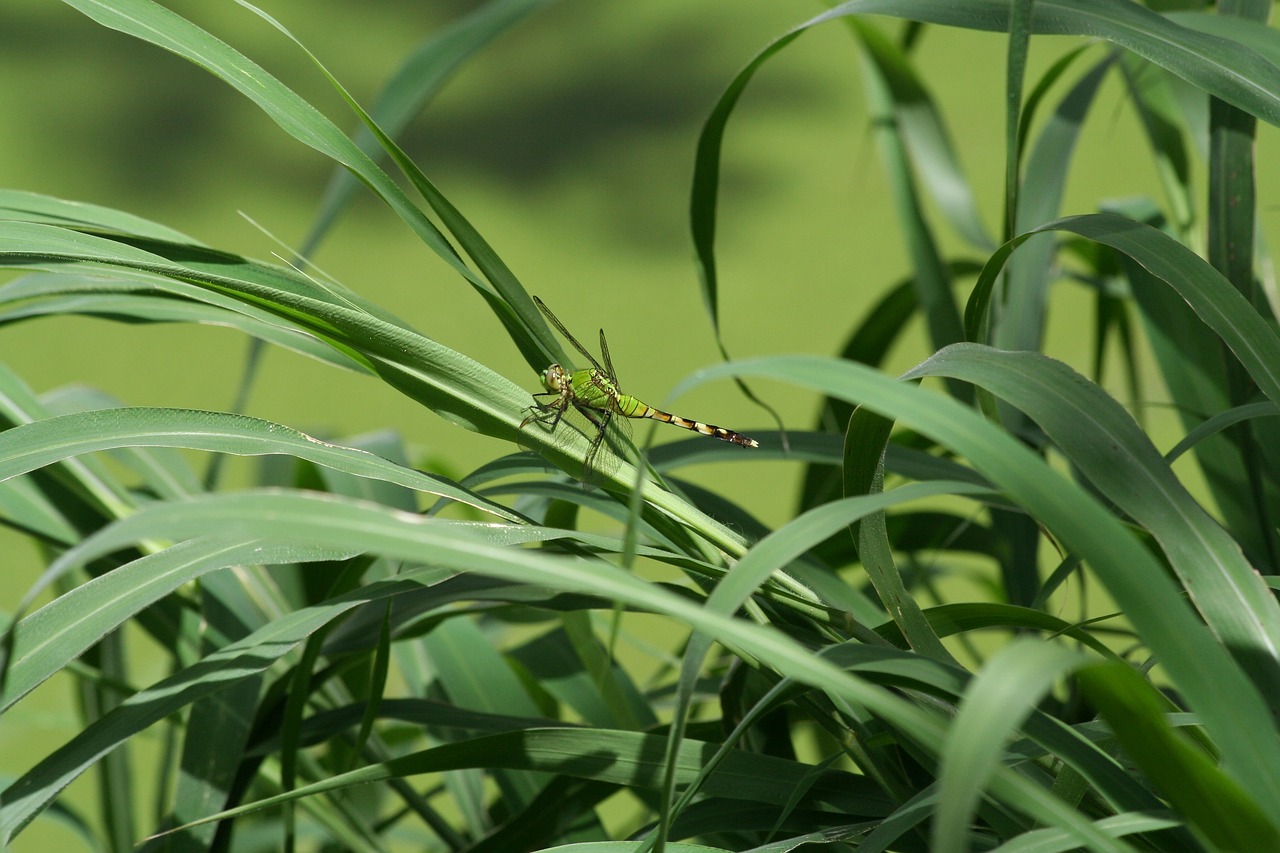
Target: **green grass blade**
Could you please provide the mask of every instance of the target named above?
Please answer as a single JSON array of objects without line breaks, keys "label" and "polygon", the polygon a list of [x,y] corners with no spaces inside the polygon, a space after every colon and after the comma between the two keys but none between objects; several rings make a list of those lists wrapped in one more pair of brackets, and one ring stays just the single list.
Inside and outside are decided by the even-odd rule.
[{"label": "green grass blade", "polygon": [[[1257,172],[1254,151],[1257,141],[1257,122],[1254,116],[1217,98],[1210,99],[1207,222],[1207,258],[1263,316],[1274,316],[1272,306],[1255,277],[1258,204],[1256,188]],[[1226,435],[1240,451],[1253,524],[1272,565],[1280,564],[1280,545],[1270,515],[1263,455],[1258,443],[1266,438],[1255,433],[1248,422],[1231,429]],[[1248,403],[1256,390],[1240,365],[1229,360],[1225,365],[1227,389],[1232,406]],[[1255,2],[1224,2],[1218,10],[1219,15],[1265,21],[1271,4],[1259,5]]]},{"label": "green grass blade", "polygon": [[[195,323],[233,328],[252,337],[347,370],[369,373],[368,367],[306,333],[285,319],[249,304],[181,282],[169,281],[160,287],[143,280],[109,280],[102,277],[65,274],[36,274],[17,279],[0,289],[0,306],[13,305],[6,310],[0,310],[0,326],[40,317],[76,314],[126,322]],[[185,298],[148,294],[156,291],[181,295]]]},{"label": "green grass blade", "polygon": [[1165,454],[1165,458],[1171,462],[1190,450],[1209,437],[1237,423],[1258,418],[1267,418],[1280,416],[1280,407],[1272,403],[1256,403],[1237,407],[1218,413],[1207,419],[1190,432]]},{"label": "green grass blade", "polygon": [[1151,777],[1168,780],[1161,791],[1211,844],[1218,850],[1265,850],[1280,847],[1280,833],[1273,814],[1261,807],[1253,792],[1221,769],[1212,758],[1175,732],[1164,716],[1163,696],[1125,665],[1110,664],[1093,667],[1080,673],[1083,688],[1119,737],[1127,752]]},{"label": "green grass blade", "polygon": [[925,97],[900,52],[875,27],[855,20],[852,25],[866,52],[873,126],[879,139],[893,189],[893,194],[914,270],[913,281],[919,303],[927,322],[933,347],[937,348],[963,339],[963,328],[953,292],[948,267],[943,261],[931,228],[925,218],[920,191],[912,173],[905,136],[898,128],[897,113],[908,105]]},{"label": "green grass blade", "polygon": [[[85,500],[93,512],[104,518],[120,517],[129,513],[133,503],[126,488],[97,459],[72,459],[61,465],[58,474],[66,484]],[[48,417],[50,413],[25,383],[4,364],[0,362],[0,425],[8,424],[15,427]]]},{"label": "green grass blade", "polygon": [[[464,63],[529,14],[551,4],[556,0],[491,0],[430,37],[409,53],[382,90],[370,112],[371,118],[391,138],[397,138],[434,98]],[[359,185],[353,174],[344,170],[337,170],[325,190],[315,221],[303,242],[300,254],[308,256],[353,197]],[[375,160],[384,152],[378,139],[367,128],[356,136],[356,144]]]},{"label": "green grass blade", "polygon": [[1233,352],[1262,392],[1273,402],[1280,402],[1280,337],[1229,282],[1199,256],[1166,234],[1150,226],[1112,214],[1095,214],[1067,217],[1042,225],[1006,244],[992,256],[977,283],[966,313],[966,325],[970,340],[979,340],[981,326],[988,311],[992,284],[1010,253],[1031,235],[1056,230],[1066,231],[1105,244],[1130,257],[1153,275],[1172,287]]},{"label": "green grass blade", "polygon": [[734,108],[750,80],[768,59],[798,37],[803,30],[795,29],[774,40],[759,53],[739,72],[719,99],[706,120],[700,133],[694,162],[690,206],[690,228],[694,244],[696,265],[700,280],[704,304],[719,340],[718,275],[715,257],[715,241],[721,154],[725,129]]},{"label": "green grass blade", "polygon": [[[181,499],[204,490],[198,476],[178,451],[171,448],[149,447],[128,447],[107,452],[109,457],[137,476],[141,489],[163,499]],[[79,386],[59,389],[44,396],[43,401],[55,417],[95,410],[107,410],[124,406],[119,400],[95,389]]]},{"label": "green grass blade", "polygon": [[[149,248],[174,254],[180,261],[116,242],[40,224],[0,222],[0,264],[45,266],[51,263],[76,262],[118,270],[122,268],[175,278],[225,293],[277,313],[347,353],[358,357],[390,384],[448,420],[467,428],[534,447],[567,471],[580,472],[590,440],[575,432],[563,437],[535,429],[519,429],[531,399],[528,392],[476,362],[410,330],[369,313],[343,296],[283,269],[271,267],[222,253],[193,253],[191,248],[156,244]],[[732,554],[745,549],[741,538],[674,494],[653,486],[647,492],[648,503],[664,516],[693,527],[716,546]],[[635,482],[635,468],[623,460],[608,475],[610,487],[626,493]]]},{"label": "green grass blade", "polygon": [[[551,728],[498,734],[447,744],[333,777],[302,789],[235,808],[206,820],[223,819],[307,796],[389,778],[470,767],[495,767],[563,774],[646,790],[655,789],[661,777],[661,736],[641,733],[598,729]],[[786,804],[811,767],[769,756],[733,750],[707,779],[707,793],[749,802]],[[810,788],[806,800],[846,810],[849,814],[874,816],[886,813],[890,803],[867,779],[843,771],[826,771]],[[677,779],[685,785],[716,753],[716,745],[688,739],[682,743],[677,758]]]},{"label": "green grass blade", "polygon": [[[909,485],[888,494],[861,495],[828,504],[809,511],[752,547],[714,588],[706,602],[706,610],[729,615],[737,611],[764,582],[812,547],[866,515],[902,501],[939,494],[980,493],[981,489],[963,484],[941,482]],[[715,638],[697,632],[689,641],[684,653],[677,702],[678,711],[672,725],[667,750],[668,762],[674,761],[674,750],[684,735],[694,684]],[[909,636],[931,651],[939,651],[943,660],[950,659],[921,618],[917,626],[909,612],[904,620]],[[901,602],[897,599],[885,601],[892,614],[898,614]],[[918,629],[922,625],[932,644],[922,637]],[[675,785],[675,777],[669,775],[668,784]],[[907,598],[913,610],[915,603]],[[668,799],[672,791],[663,793]]]},{"label": "green grass blade", "polygon": [[445,238],[384,171],[331,121],[265,70],[232,48],[169,10],[147,0],[63,0],[68,4],[105,26],[152,43],[210,71],[249,98],[290,135],[347,168],[380,197],[445,262],[481,292],[489,289],[478,275],[468,268]]},{"label": "green grass blade", "polygon": [[30,535],[38,542],[63,547],[73,544],[79,537],[77,530],[55,505],[29,478],[19,477],[0,483],[0,522],[6,526]]},{"label": "green grass blade", "polygon": [[507,521],[520,521],[520,515],[438,477],[404,467],[367,452],[324,442],[282,425],[242,415],[179,409],[143,408],[120,408],[91,411],[45,419],[0,433],[0,481],[86,453],[121,447],[176,447],[237,455],[286,454],[356,476],[377,479],[465,504]]},{"label": "green grass blade", "polygon": [[5,789],[0,808],[0,843],[7,843],[72,780],[131,736],[198,699],[258,673],[336,617],[358,605],[383,598],[414,586],[401,580],[395,583],[375,584],[323,606],[305,609],[287,616],[193,665],[141,692],[83,730],[72,741],[49,754],[41,763]]},{"label": "green grass blade", "polygon": [[0,698],[0,714],[40,684],[62,670],[99,639],[188,582],[228,565],[282,563],[340,555],[336,550],[319,551],[292,546],[278,547],[256,541],[237,545],[216,545],[198,539],[136,560],[81,585],[55,599],[17,624],[6,679]]},{"label": "green grass blade", "polygon": [[[115,550],[121,542],[152,534],[181,538],[194,531],[218,530],[220,535],[254,537],[264,532],[275,539],[373,552],[550,588],[605,597],[679,619],[786,674],[887,719],[927,750],[941,749],[944,723],[934,715],[815,656],[776,631],[717,614],[622,571],[599,563],[558,560],[483,544],[475,532],[371,505],[315,495],[265,493],[199,497],[179,505],[149,505],[93,537],[93,549]],[[124,717],[111,720],[109,729],[93,728],[53,755],[7,791],[0,812],[0,836],[6,837],[31,819],[58,790],[118,740],[231,679],[246,676],[265,664],[263,643],[270,641],[271,657],[284,652],[358,601],[368,601],[385,589],[406,590],[414,585],[375,585],[328,604],[282,617],[247,640],[217,652],[202,665],[185,671],[175,685],[157,684],[157,695],[140,694],[118,710]],[[990,786],[996,796],[1013,798],[1021,809],[1049,824],[1069,827],[1085,842],[1106,850],[1117,849],[1068,806],[1015,773],[998,770]],[[1249,706],[1234,711],[1247,720]],[[1119,558],[1132,557],[1119,547]]]},{"label": "green grass blade", "polygon": [[1005,199],[1004,240],[1018,232],[1017,223],[1021,207],[1019,196],[1021,188],[1020,169],[1023,154],[1022,149],[1025,139],[1020,132],[1022,128],[1021,114],[1023,107],[1025,74],[1030,42],[1030,31],[1034,0],[1014,0],[1009,5],[1009,38],[1006,58],[1005,127]]},{"label": "green grass blade", "polygon": [[960,165],[959,157],[941,113],[924,80],[910,62],[906,47],[899,48],[887,43],[872,49],[871,57],[878,65],[887,82],[894,104],[894,114],[913,167],[920,177],[919,185],[936,201],[938,210],[956,232],[973,248],[989,251],[995,244],[985,225],[971,184]]},{"label": "green grass blade", "polygon": [[196,240],[171,228],[129,213],[80,201],[70,201],[43,194],[0,187],[0,218],[62,226],[74,229],[133,235],[155,240],[189,244],[200,244]]},{"label": "green grass blade", "polygon": [[[997,628],[1039,631],[1049,635],[1069,637],[1090,648],[1100,656],[1114,658],[1117,654],[1085,627],[1066,621],[1057,616],[1032,608],[994,602],[960,602],[933,606],[922,611],[933,631],[940,637],[948,637],[972,631],[976,632]],[[879,634],[897,645],[903,642],[901,630],[894,622],[886,622],[874,628]]]},{"label": "green grass blade", "polygon": [[181,262],[119,243],[46,226],[24,223],[0,223],[0,260],[15,264],[68,261],[139,270],[182,280],[230,294],[284,316],[350,354],[360,353],[364,362],[397,387],[409,393],[442,416],[476,429],[513,438],[530,396],[517,386],[465,357],[403,327],[396,326],[351,305],[344,298],[287,271],[225,255],[213,257],[194,256],[184,247],[152,246],[182,256]]},{"label": "green grass blade", "polygon": [[1171,220],[1181,241],[1189,245],[1197,245],[1201,238],[1192,228],[1196,218],[1196,195],[1192,181],[1187,129],[1178,112],[1178,106],[1172,89],[1174,84],[1166,71],[1131,57],[1125,57],[1119,65],[1139,119],[1151,147],[1158,175],[1171,209]]},{"label": "green grass blade", "polygon": [[813,357],[793,356],[751,360],[705,370],[678,388],[733,372],[782,380],[855,402],[895,419],[958,452],[1091,565],[1198,714],[1223,753],[1225,766],[1268,808],[1280,805],[1280,782],[1271,770],[1280,764],[1280,751],[1271,712],[1241,670],[1184,602],[1178,589],[1164,574],[1160,566],[1109,512],[1076,486],[1052,470],[1033,453],[973,411],[938,394],[895,381],[861,366]]},{"label": "green grass blade", "polygon": [[[1241,40],[1228,40],[1178,23],[1137,3],[1117,3],[1110,0],[1036,0],[1031,32],[1044,35],[1075,35],[1106,39],[1191,82],[1195,86],[1272,124],[1280,124],[1280,64],[1274,59],[1276,52],[1264,53],[1246,46]],[[878,14],[925,22],[996,32],[1009,32],[1010,4],[1005,0],[850,0],[807,22],[803,28],[850,14]],[[1276,35],[1257,25],[1255,39],[1274,46]]]},{"label": "green grass blade", "polygon": [[432,208],[462,248],[472,259],[494,289],[490,290],[475,281],[477,291],[484,297],[534,370],[539,373],[550,363],[563,361],[561,354],[532,300],[512,272],[484,238],[390,137],[378,125],[317,58],[277,21],[245,0],[235,0],[269,23],[301,48],[360,119]]},{"label": "green grass blade", "polygon": [[[1231,409],[1221,342],[1216,336],[1205,334],[1203,322],[1179,293],[1135,261],[1121,255],[1121,262],[1143,321],[1145,334],[1185,430],[1194,431],[1205,418]],[[1251,510],[1249,489],[1240,450],[1223,436],[1217,436],[1198,443],[1195,455],[1224,523],[1251,555],[1264,553],[1263,536],[1254,529],[1255,519]]]},{"label": "green grass blade", "polygon": [[[1058,216],[1067,182],[1072,174],[1070,166],[1081,128],[1113,59],[1107,58],[1098,63],[1078,80],[1055,110],[1036,139],[1024,141],[1029,147],[1018,188],[1012,234],[1019,234]],[[1003,302],[995,331],[995,343],[1006,349],[1041,349],[1047,308],[1047,294],[1054,272],[1054,258],[1057,248],[1053,235],[1042,235],[1028,240],[1006,266],[1003,288]]]},{"label": "green grass blade", "polygon": [[994,768],[1004,759],[1005,743],[1056,682],[1088,659],[1064,647],[1026,640],[1006,646],[993,656],[964,692],[954,725],[950,729],[939,776],[939,807],[932,826],[932,849],[941,853],[961,853],[968,848],[968,828],[972,813],[977,808],[985,782]]},{"label": "green grass blade", "polygon": [[[850,526],[856,537],[858,555],[878,596],[893,622],[898,625],[907,644],[912,650],[941,662],[954,663],[954,659],[941,642],[924,616],[918,603],[908,591],[896,563],[888,537],[884,508],[868,513],[866,518]],[[883,494],[883,470],[877,467],[868,490],[868,496]],[[887,436],[887,423],[883,433],[878,429],[872,428],[878,435],[868,443],[875,447],[882,447]],[[847,444],[855,444],[854,430],[858,425],[866,424],[866,420],[855,416]],[[975,490],[974,494],[982,494],[983,490]],[[897,494],[902,489],[894,489],[892,493]]]},{"label": "green grass blade", "polygon": [[[502,713],[528,717],[536,717],[540,711],[509,664],[493,648],[475,623],[464,619],[451,619],[443,622],[421,640],[423,651],[431,661],[437,677],[437,682],[454,705],[487,713]],[[517,809],[533,800],[537,793],[541,779],[526,773],[514,772],[499,772],[493,775],[505,801]],[[469,827],[472,833],[480,834],[485,830],[483,825]]]},{"label": "green grass blade", "polygon": [[1105,497],[1154,536],[1201,614],[1225,646],[1236,651],[1238,661],[1274,707],[1280,707],[1280,608],[1232,537],[1210,517],[1180,483],[1157,450],[1133,420],[1110,396],[1062,363],[1034,353],[1012,353],[966,344],[943,350],[910,372],[907,376],[944,375],[976,383],[1028,414]]},{"label": "green grass blade", "polygon": [[[245,746],[250,738],[264,678],[260,675],[254,678],[246,678],[213,695],[206,696],[194,702],[186,722],[187,735],[182,742],[181,768],[174,795],[172,822],[181,825],[226,807],[236,774],[240,770]],[[214,840],[213,828],[200,827],[183,831],[175,841],[175,846],[208,847]],[[204,615],[225,629],[234,621],[216,603],[204,608]]]},{"label": "green grass blade", "polygon": [[[1075,841],[1059,829],[1046,828],[1027,832],[993,849],[999,853],[1065,853],[1076,848]],[[1130,812],[1101,819],[1096,822],[1098,829],[1118,838],[1145,833],[1151,833],[1179,826],[1178,822],[1162,815],[1139,812]]]}]

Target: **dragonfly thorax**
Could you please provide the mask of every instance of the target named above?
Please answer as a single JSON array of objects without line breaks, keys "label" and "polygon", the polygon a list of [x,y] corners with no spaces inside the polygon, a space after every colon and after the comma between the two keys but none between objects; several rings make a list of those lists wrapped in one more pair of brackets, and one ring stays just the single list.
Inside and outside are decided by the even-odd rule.
[{"label": "dragonfly thorax", "polygon": [[562,393],[564,389],[570,385],[570,380],[569,375],[559,363],[553,363],[542,373],[542,382],[547,391],[554,393]]},{"label": "dragonfly thorax", "polygon": [[[618,384],[604,332],[600,331],[600,362],[579,342],[536,296],[532,299],[539,309],[590,366],[570,373],[557,363],[550,364],[541,374],[541,381],[547,393],[536,394],[529,414],[520,424],[521,430],[532,422],[554,433],[565,415],[572,414],[576,420],[589,425],[567,431],[585,434],[592,440],[583,462],[583,481],[589,484],[593,473],[601,470],[597,465],[602,459],[606,467],[618,458],[614,444],[630,445],[627,421],[632,418],[649,418],[745,447],[758,448],[759,442],[737,432],[675,415],[651,407],[638,398],[622,392]],[[539,397],[555,397],[554,401],[540,402]]]}]

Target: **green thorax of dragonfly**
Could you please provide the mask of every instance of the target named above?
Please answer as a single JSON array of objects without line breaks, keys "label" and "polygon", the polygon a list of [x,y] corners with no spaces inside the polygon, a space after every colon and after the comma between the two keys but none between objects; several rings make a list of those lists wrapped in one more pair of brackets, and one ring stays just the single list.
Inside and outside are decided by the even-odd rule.
[{"label": "green thorax of dragonfly", "polygon": [[613,380],[601,369],[593,368],[576,370],[571,373],[558,364],[551,364],[543,374],[543,383],[547,390],[578,405],[635,418],[646,417],[646,410],[652,409],[637,398],[622,393]]},{"label": "green thorax of dragonfly", "polygon": [[758,442],[735,431],[674,415],[651,407],[634,397],[620,392],[603,328],[599,335],[602,362],[597,360],[569,331],[536,295],[533,301],[550,322],[577,351],[582,354],[591,367],[570,372],[557,363],[551,365],[542,373],[542,381],[548,395],[559,398],[553,403],[537,403],[521,424],[521,429],[532,421],[555,428],[564,414],[572,408],[585,416],[597,429],[584,465],[588,472],[614,416],[630,418],[650,418],[745,447],[754,448],[759,446]]},{"label": "green thorax of dragonfly", "polygon": [[605,371],[599,368],[580,369],[570,373],[557,363],[549,366],[542,374],[543,383],[549,393],[559,395],[562,409],[571,405],[619,415],[630,418],[651,418],[745,447],[754,448],[759,446],[757,441],[735,431],[678,416],[652,407],[635,397],[621,392],[616,383]]}]

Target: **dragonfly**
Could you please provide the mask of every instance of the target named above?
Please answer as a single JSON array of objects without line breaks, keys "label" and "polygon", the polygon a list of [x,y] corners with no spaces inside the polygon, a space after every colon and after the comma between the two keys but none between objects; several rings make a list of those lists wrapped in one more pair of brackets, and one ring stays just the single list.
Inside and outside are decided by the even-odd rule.
[{"label": "dragonfly", "polygon": [[571,334],[565,326],[538,297],[534,296],[534,302],[555,328],[592,366],[570,372],[555,362],[540,375],[545,392],[535,394],[534,398],[552,398],[546,402],[536,402],[520,425],[521,430],[531,422],[553,431],[568,412],[577,411],[596,429],[584,462],[583,482],[589,483],[593,475],[599,472],[599,455],[609,432],[629,436],[630,429],[625,419],[650,418],[748,448],[759,447],[757,441],[735,431],[678,416],[652,407],[633,396],[624,393],[619,386],[604,331],[598,330],[602,364]]}]

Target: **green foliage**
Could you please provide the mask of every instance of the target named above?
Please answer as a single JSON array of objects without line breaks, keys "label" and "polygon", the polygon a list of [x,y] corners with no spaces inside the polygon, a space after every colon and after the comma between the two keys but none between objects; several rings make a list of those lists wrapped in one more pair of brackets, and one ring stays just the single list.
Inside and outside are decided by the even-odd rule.
[{"label": "green foliage", "polygon": [[[396,439],[345,447],[242,414],[120,406],[89,390],[42,400],[0,364],[0,520],[40,544],[48,565],[4,630],[0,715],[56,674],[75,679],[84,725],[0,793],[0,845],[35,821],[63,821],[104,849],[599,850],[1267,850],[1280,848],[1280,582],[1280,340],[1254,182],[1256,121],[1280,118],[1280,35],[1265,26],[1266,2],[1159,13],[1125,0],[851,0],[789,31],[749,59],[706,118],[694,165],[690,226],[711,326],[721,333],[715,235],[724,139],[751,80],[815,26],[844,26],[858,56],[912,271],[851,331],[842,357],[774,356],[727,363],[692,376],[682,387],[731,376],[766,401],[761,379],[816,391],[824,401],[816,430],[768,434],[757,452],[692,437],[603,472],[598,490],[576,483],[591,436],[520,428],[532,403],[529,389],[484,366],[488,351],[455,352],[335,282],[205,247],[170,229],[112,209],[0,190],[0,264],[26,273],[0,288],[0,324],[71,313],[133,323],[211,323],[382,381],[445,419],[495,440],[493,461],[458,481],[417,469]],[[562,351],[525,289],[481,234],[393,141],[456,67],[548,0],[494,0],[409,56],[369,116],[315,63],[368,129],[358,141],[237,50],[149,0],[66,0],[94,20],[191,60],[247,97],[287,133],[341,166],[306,245],[311,251],[363,183],[485,301],[537,375]],[[1009,32],[1006,128],[1006,187],[974,188],[962,174],[943,113],[912,56],[925,24]],[[1151,149],[1115,155],[1155,160],[1169,210],[1142,198],[1064,215],[1063,198],[1082,124],[1107,76],[1121,80]],[[771,531],[728,496],[677,480],[681,466],[727,459],[797,461],[806,468],[796,517]],[[1042,352],[1052,296],[1066,281],[1089,290],[1095,305],[1092,379]],[[1118,364],[1136,395],[1145,364],[1155,363],[1185,438],[1163,455],[1145,425],[1101,384],[1104,365]],[[919,314],[931,353],[896,380],[878,368],[885,352]],[[228,455],[288,457],[249,489],[220,486],[217,460]],[[163,677],[137,685],[122,662],[134,625],[165,657]],[[87,771],[98,773],[100,812],[90,818],[67,807],[61,793]],[[1045,73],[1028,81],[1028,51],[1043,34],[1076,35]],[[990,237],[974,199],[1003,195],[1002,238]],[[1201,219],[1188,164],[1205,151],[1209,212]],[[123,747],[159,730],[170,746],[146,761]],[[1188,486],[1171,463],[1186,456],[1199,466],[1204,485]],[[627,649],[636,637],[661,660],[653,675]],[[158,779],[161,800],[144,806],[132,779]],[[379,163],[384,154],[423,201],[419,207]],[[900,32],[871,13],[914,21]]]}]

